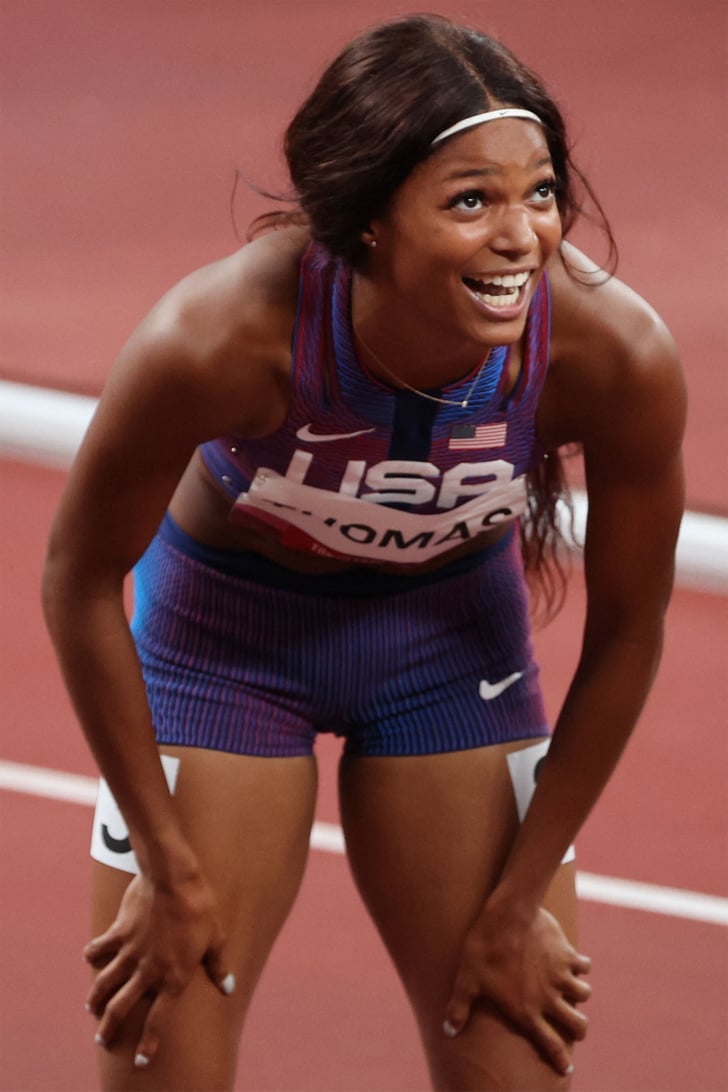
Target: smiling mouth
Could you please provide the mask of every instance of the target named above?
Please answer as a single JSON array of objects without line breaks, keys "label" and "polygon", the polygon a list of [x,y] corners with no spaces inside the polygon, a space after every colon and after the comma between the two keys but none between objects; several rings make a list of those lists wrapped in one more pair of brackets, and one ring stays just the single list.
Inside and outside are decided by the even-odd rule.
[{"label": "smiling mouth", "polygon": [[530,272],[522,272],[513,274],[497,275],[486,281],[468,277],[462,278],[464,284],[479,300],[492,307],[510,307],[518,304],[521,295],[530,278]]}]

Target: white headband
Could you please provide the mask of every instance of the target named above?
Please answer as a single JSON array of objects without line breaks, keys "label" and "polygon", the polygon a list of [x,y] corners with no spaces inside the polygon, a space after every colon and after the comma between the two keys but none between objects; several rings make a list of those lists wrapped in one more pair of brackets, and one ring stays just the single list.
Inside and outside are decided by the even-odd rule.
[{"label": "white headband", "polygon": [[535,114],[528,110],[515,108],[504,108],[475,115],[462,120],[438,134],[431,143],[431,147],[457,133],[475,126],[503,118],[519,118],[533,121],[543,126],[541,119]]}]

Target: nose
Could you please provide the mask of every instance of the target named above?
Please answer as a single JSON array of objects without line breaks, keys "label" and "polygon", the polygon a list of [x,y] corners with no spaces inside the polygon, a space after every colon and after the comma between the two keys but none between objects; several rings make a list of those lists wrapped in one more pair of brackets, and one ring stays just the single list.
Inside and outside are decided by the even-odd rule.
[{"label": "nose", "polygon": [[532,252],[538,244],[538,237],[534,229],[528,209],[520,205],[503,208],[496,227],[489,242],[490,248],[495,251],[512,256],[523,256]]}]

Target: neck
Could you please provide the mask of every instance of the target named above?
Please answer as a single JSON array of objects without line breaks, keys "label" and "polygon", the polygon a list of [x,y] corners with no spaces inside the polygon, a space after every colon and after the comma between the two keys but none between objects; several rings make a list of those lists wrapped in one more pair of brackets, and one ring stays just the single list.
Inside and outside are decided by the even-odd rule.
[{"label": "neck", "polygon": [[438,344],[437,333],[410,317],[406,317],[402,310],[392,305],[390,297],[374,287],[367,276],[354,273],[352,277],[350,306],[353,341],[358,358],[372,374],[391,386],[397,379],[403,388],[438,389],[460,381],[476,371],[489,350],[482,346],[461,347],[454,353],[451,337]]},{"label": "neck", "polygon": [[[471,379],[475,387],[488,359],[490,349],[479,360],[477,366],[463,375],[445,380],[437,380],[429,384],[419,368],[415,383],[410,382],[403,373],[401,367],[397,373],[385,363],[364,340],[360,333],[353,329],[355,347],[359,361],[366,361],[367,369],[379,379],[385,381],[388,385],[422,394],[429,390],[439,390],[466,378]],[[458,404],[463,397],[462,405],[467,406],[470,392],[459,392],[456,400],[435,398],[434,401],[441,401],[445,404]]]}]

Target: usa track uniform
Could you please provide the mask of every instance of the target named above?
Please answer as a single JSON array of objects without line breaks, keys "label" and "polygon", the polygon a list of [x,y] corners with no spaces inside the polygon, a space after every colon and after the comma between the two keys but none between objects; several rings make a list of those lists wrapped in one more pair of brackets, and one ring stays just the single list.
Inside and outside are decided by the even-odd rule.
[{"label": "usa track uniform", "polygon": [[522,373],[515,390],[505,397],[510,348],[494,348],[471,395],[472,375],[446,389],[447,400],[469,397],[467,408],[425,400],[413,391],[391,389],[366,373],[357,360],[351,341],[350,300],[351,273],[345,266],[331,262],[320,248],[312,246],[304,257],[293,355],[291,404],[288,418],[275,434],[252,442],[232,434],[203,445],[202,452],[209,470],[235,501],[231,518],[254,525],[263,521],[276,530],[285,546],[363,563],[394,562],[399,565],[424,561],[521,514],[525,504],[525,473],[541,454],[534,433],[534,414],[547,369],[549,337],[549,300],[546,280],[542,280],[529,311]]},{"label": "usa track uniform", "polygon": [[[303,259],[293,354],[290,411],[280,430],[260,440],[228,435],[201,447],[206,466],[231,497],[231,519],[247,526],[267,525],[288,548],[351,561],[351,569],[333,574],[301,576],[252,552],[214,549],[190,539],[168,516],[135,572],[135,613],[132,625],[159,742],[270,756],[310,754],[318,730],[344,735],[348,752],[365,756],[437,753],[549,734],[529,636],[528,607],[517,534],[511,529],[493,546],[421,575],[409,569],[520,515],[525,507],[527,470],[543,455],[534,432],[535,411],[548,363],[550,305],[544,276],[529,309],[521,373],[514,390],[506,394],[509,348],[493,349],[472,394],[473,374],[443,391],[447,406],[383,384],[363,370],[353,351],[350,316],[351,271],[312,244]],[[467,407],[449,404],[469,395]]]}]

